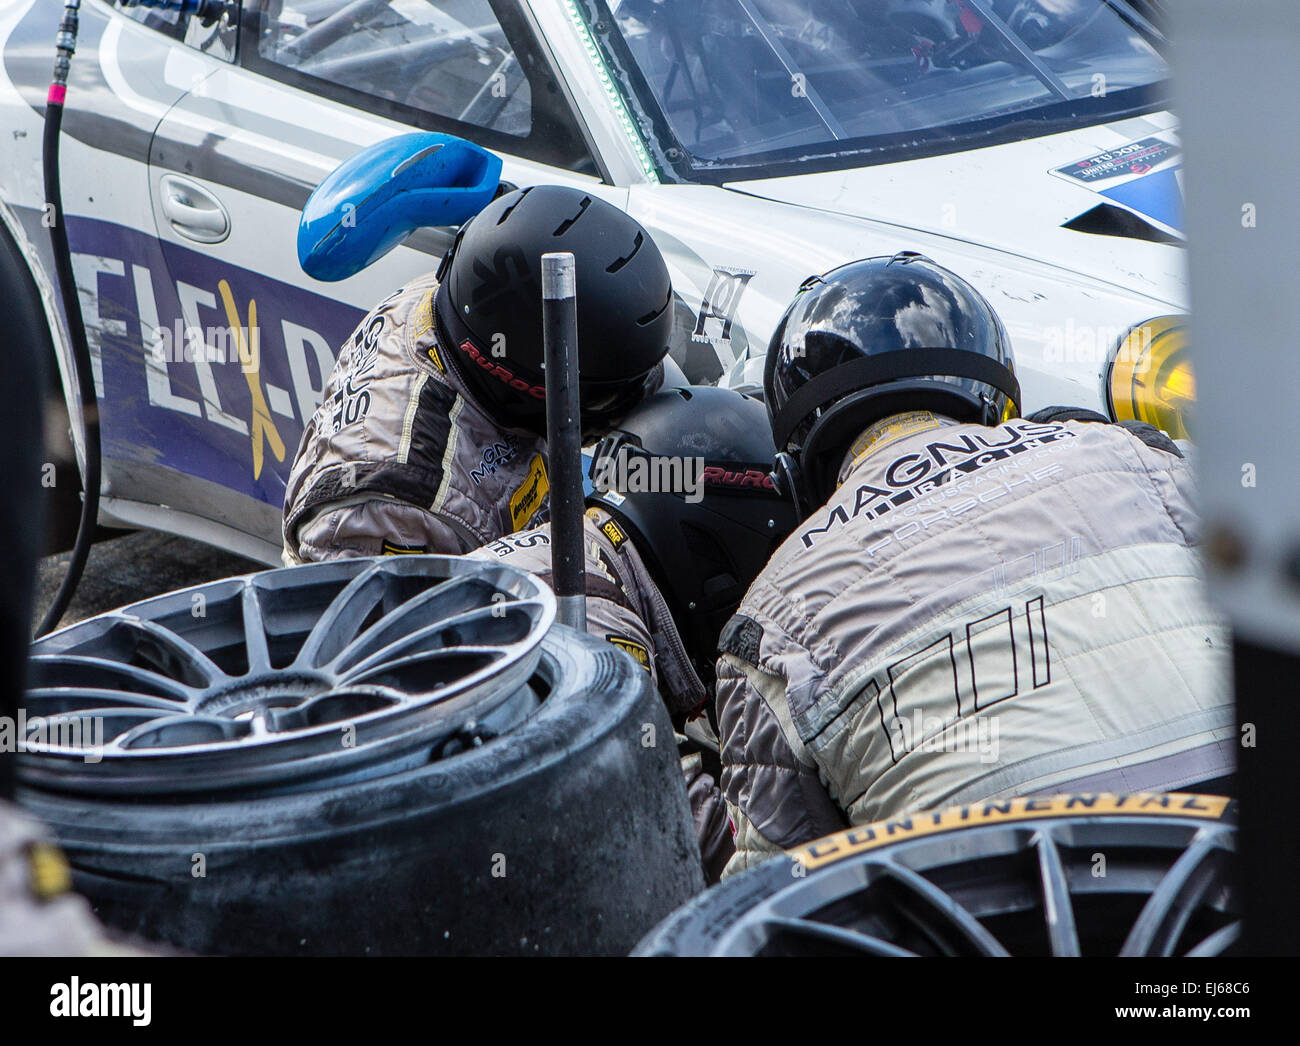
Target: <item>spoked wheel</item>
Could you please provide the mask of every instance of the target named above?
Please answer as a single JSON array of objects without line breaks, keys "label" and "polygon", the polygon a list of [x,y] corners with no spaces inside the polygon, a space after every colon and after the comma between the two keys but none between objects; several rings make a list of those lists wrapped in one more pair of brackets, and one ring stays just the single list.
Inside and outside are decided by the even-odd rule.
[{"label": "spoked wheel", "polygon": [[53,828],[73,867],[75,883],[107,924],[190,952],[237,954],[619,954],[704,885],[692,821],[666,711],[642,667],[607,643],[554,624],[554,596],[542,582],[510,567],[451,557],[409,556],[303,566],[222,581],[154,599],[75,625],[36,643],[24,756],[19,801]]},{"label": "spoked wheel", "polygon": [[1230,954],[1240,935],[1240,899],[1230,877],[1235,832],[1230,801],[1217,796],[1168,795],[1088,796],[998,801],[851,829],[765,863],[704,894],[670,917],[637,947],[642,955],[852,955],[1082,955],[1205,956]]},{"label": "spoked wheel", "polygon": [[381,774],[425,759],[432,743],[469,729],[500,731],[533,709],[522,688],[537,667],[541,640],[555,619],[554,596],[540,580],[519,572],[479,567],[451,557],[406,557],[375,560],[350,560],[234,578],[162,596],[76,624],[32,645],[24,780],[34,786],[97,794],[166,795],[222,789],[282,788],[323,776]]}]

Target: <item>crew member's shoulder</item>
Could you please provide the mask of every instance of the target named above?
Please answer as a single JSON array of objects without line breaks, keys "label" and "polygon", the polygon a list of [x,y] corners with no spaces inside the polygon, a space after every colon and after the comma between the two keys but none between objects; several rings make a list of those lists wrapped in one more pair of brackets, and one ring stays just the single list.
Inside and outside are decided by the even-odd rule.
[{"label": "crew member's shoulder", "polygon": [[1026,420],[1037,423],[1061,424],[1070,423],[1072,429],[1080,429],[1084,426],[1095,426],[1085,430],[1096,438],[1122,441],[1129,438],[1135,438],[1149,448],[1180,458],[1185,456],[1168,433],[1147,422],[1134,420],[1112,422],[1103,414],[1087,408],[1060,406],[1051,406],[1038,410],[1027,416]]},{"label": "crew member's shoulder", "polygon": [[439,284],[433,273],[410,283],[402,301],[405,348],[408,356],[420,371],[430,375],[443,385],[462,395],[466,392],[448,357],[447,348],[439,339],[435,320],[434,303]]}]

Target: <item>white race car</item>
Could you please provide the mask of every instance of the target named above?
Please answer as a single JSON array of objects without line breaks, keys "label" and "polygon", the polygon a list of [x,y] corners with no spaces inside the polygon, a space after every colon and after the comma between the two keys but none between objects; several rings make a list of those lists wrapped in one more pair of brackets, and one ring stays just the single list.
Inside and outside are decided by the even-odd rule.
[{"label": "white race car", "polygon": [[[413,275],[433,268],[454,230],[426,229],[359,275],[328,285],[305,276],[294,253],[299,212],[314,185],[357,149],[415,128],[455,133],[502,156],[505,183],[578,185],[626,209],[650,230],[668,259],[677,296],[673,357],[691,380],[757,388],[769,334],[804,278],[856,258],[917,250],[970,279],[1001,313],[1012,339],[1027,410],[1058,402],[1146,418],[1181,436],[1193,393],[1179,315],[1186,309],[1179,152],[1152,0],[212,0],[208,19],[107,0],[85,0],[63,131],[62,196],[101,405],[104,522],[167,529],[276,563],[284,483],[304,421],[314,412],[337,349],[367,309]],[[79,414],[61,311],[55,303],[41,175],[42,117],[61,5],[53,0],[0,0],[0,229],[29,272],[0,268],[0,299],[39,298],[48,329],[21,332],[55,354],[71,417]]]}]

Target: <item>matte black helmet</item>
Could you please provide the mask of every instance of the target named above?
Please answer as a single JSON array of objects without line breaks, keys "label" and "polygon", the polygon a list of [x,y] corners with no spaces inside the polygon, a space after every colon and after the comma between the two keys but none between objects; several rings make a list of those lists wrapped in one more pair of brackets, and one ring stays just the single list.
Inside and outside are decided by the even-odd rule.
[{"label": "matte black helmet", "polygon": [[437,271],[441,283],[435,301],[440,336],[479,403],[504,426],[545,433],[541,274],[541,255],[566,250],[575,255],[581,405],[585,430],[602,430],[661,384],[660,362],[668,351],[672,321],[672,286],[666,264],[649,234],[625,212],[582,190],[559,186],[536,186],[501,195],[465,225]]},{"label": "matte black helmet", "polygon": [[933,411],[963,422],[994,424],[1019,413],[1020,397],[1009,340],[998,316],[980,293],[959,276],[914,252],[852,262],[806,281],[780,321],[769,344],[764,377],[765,399],[778,452],[777,479],[783,493],[794,495],[805,513],[825,501],[834,490],[839,466],[853,439],[872,423],[896,413],[913,410]]},{"label": "matte black helmet", "polygon": [[[696,670],[707,686],[712,679],[718,636],[750,585],[798,521],[788,500],[777,493],[770,474],[775,449],[761,402],[732,390],[703,385],[660,390],[628,415],[595,447],[591,471],[595,491],[587,500],[607,510],[625,528],[665,598]],[[659,482],[645,483],[646,477],[658,477]]]}]

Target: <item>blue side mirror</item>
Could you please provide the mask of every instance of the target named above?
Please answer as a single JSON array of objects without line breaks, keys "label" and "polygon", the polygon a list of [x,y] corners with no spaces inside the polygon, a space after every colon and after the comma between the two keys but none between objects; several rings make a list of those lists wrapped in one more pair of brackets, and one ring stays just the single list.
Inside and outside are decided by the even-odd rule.
[{"label": "blue side mirror", "polygon": [[401,135],[372,145],[346,160],[319,184],[303,207],[297,241],[299,264],[308,275],[323,282],[347,279],[377,260],[421,227],[461,225],[490,203],[499,185],[502,159],[456,136],[423,132]]}]

